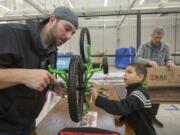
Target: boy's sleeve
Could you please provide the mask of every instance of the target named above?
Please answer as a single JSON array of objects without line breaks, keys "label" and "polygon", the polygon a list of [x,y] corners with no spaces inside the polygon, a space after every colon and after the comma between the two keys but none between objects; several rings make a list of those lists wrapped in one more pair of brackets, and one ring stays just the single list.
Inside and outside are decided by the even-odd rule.
[{"label": "boy's sleeve", "polygon": [[166,65],[170,63],[173,63],[173,59],[171,55],[169,45],[166,45],[166,50],[165,55],[166,53],[165,57],[165,61],[164,59]]},{"label": "boy's sleeve", "polygon": [[107,112],[115,115],[119,115],[126,116],[130,114],[135,111],[139,110],[143,108],[150,108],[151,106],[150,100],[146,98],[144,94],[141,92],[137,90],[137,91],[132,92],[131,94],[124,99],[120,100],[121,101],[110,100],[106,98],[99,96],[98,96],[96,100],[95,105],[103,109]]}]

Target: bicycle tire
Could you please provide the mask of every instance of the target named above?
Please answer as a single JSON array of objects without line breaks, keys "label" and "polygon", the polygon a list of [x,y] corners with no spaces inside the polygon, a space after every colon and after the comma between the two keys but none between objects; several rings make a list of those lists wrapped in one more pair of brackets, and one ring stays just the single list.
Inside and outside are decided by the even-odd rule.
[{"label": "bicycle tire", "polygon": [[[82,28],[80,35],[80,51],[81,57],[83,61],[83,63],[88,63],[88,58],[91,56],[88,56],[88,48],[87,50],[88,46],[91,47],[91,45],[90,34],[88,28],[84,27],[85,28]],[[84,40],[85,42],[85,35],[87,39],[87,43],[85,46]]]},{"label": "bicycle tire", "polygon": [[102,62],[103,73],[106,74],[108,74],[109,69],[108,68],[108,61],[107,57],[103,57]]},{"label": "bicycle tire", "polygon": [[82,69],[81,60],[80,56],[75,55],[71,57],[70,66],[69,64],[68,81],[68,99],[69,113],[72,121],[77,122],[78,122],[82,119],[83,111],[84,95],[83,86],[83,76]]}]

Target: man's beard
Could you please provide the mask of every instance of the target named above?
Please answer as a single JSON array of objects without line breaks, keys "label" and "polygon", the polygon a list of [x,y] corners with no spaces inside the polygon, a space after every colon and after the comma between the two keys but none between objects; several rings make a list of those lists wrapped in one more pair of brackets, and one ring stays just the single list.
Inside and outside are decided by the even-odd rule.
[{"label": "man's beard", "polygon": [[50,45],[55,44],[56,46],[56,36],[55,35],[57,23],[50,29],[50,30],[48,38],[49,44],[52,44]]},{"label": "man's beard", "polygon": [[154,44],[157,46],[161,45],[161,43],[159,42]]},{"label": "man's beard", "polygon": [[49,38],[50,42],[51,40],[51,44],[56,44],[54,45],[59,46],[63,44],[67,41],[67,39],[62,37],[60,39],[60,43],[58,43],[58,38],[55,36],[57,23],[50,29]]},{"label": "man's beard", "polygon": [[155,46],[157,46],[161,45],[161,42],[152,42],[154,41],[150,42]]}]

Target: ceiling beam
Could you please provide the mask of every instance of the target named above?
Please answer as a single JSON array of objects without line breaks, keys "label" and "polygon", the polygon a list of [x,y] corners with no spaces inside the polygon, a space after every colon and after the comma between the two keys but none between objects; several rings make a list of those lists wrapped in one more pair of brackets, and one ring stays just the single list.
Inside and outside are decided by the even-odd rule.
[{"label": "ceiling beam", "polygon": [[25,2],[26,2],[38,11],[43,14],[46,14],[48,12],[45,7],[42,3],[40,4],[36,2],[38,1],[34,0],[25,0]]}]

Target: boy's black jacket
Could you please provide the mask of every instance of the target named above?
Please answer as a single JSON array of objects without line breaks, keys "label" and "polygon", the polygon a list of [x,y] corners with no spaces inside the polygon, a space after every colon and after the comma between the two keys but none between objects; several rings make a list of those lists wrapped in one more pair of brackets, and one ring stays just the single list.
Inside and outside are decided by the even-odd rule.
[{"label": "boy's black jacket", "polygon": [[143,87],[140,83],[135,83],[137,84],[132,84],[126,87],[127,89],[127,94],[126,98],[119,101],[111,100],[109,100],[103,97],[99,96],[97,98],[95,103],[96,105],[97,106],[103,109],[109,113],[116,115],[127,116],[133,127],[135,131],[136,135],[156,135],[156,132],[153,126],[152,125],[152,115],[150,110],[151,106],[150,98],[149,97],[148,90]]}]

